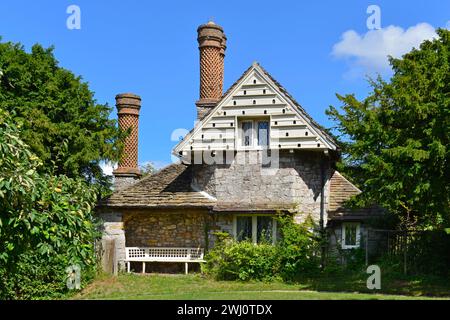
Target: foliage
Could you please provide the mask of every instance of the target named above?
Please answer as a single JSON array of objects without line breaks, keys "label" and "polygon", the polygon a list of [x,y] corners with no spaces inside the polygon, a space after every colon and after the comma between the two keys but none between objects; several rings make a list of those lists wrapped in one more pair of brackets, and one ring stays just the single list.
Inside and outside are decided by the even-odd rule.
[{"label": "foliage", "polygon": [[146,162],[146,163],[140,166],[140,172],[143,178],[144,177],[155,173],[159,170],[158,169],[157,170],[152,162]]},{"label": "foliage", "polygon": [[368,97],[359,102],[353,94],[338,97],[343,104],[341,113],[336,107],[331,107],[327,112],[330,117],[337,122],[337,129],[346,142],[342,144],[344,159],[340,169],[349,174],[364,192],[355,199],[355,205],[364,206],[376,203],[393,212],[398,216],[403,228],[437,229],[450,225],[450,147],[450,31],[439,29],[437,39],[423,42],[419,49],[414,49],[399,59],[389,58],[394,74],[388,83],[379,78],[370,81],[373,91]]},{"label": "foliage", "polygon": [[64,293],[67,289],[65,285],[65,270],[69,265],[78,264],[82,270],[82,276],[86,280],[93,275],[96,265],[94,250],[94,242],[98,235],[93,215],[93,208],[96,202],[98,190],[81,179],[73,179],[62,175],[52,176],[37,172],[42,163],[40,160],[19,137],[19,130],[13,123],[9,114],[0,109],[0,299],[21,298],[34,298]]},{"label": "foliage", "polygon": [[279,278],[288,281],[293,280],[301,274],[311,274],[319,272],[320,268],[320,247],[318,239],[315,235],[312,228],[312,222],[308,219],[304,224],[298,224],[294,222],[291,216],[281,217],[278,220],[281,237],[276,245],[265,243],[254,244],[249,241],[244,241],[238,242],[230,238],[229,234],[223,233],[216,233],[216,244],[214,248],[208,252],[206,258],[207,262],[203,270],[208,274],[213,275],[216,279],[227,280],[271,280]]},{"label": "foliage", "polygon": [[292,280],[298,277],[299,275],[312,274],[319,272],[320,268],[320,247],[321,241],[314,229],[314,225],[312,220],[309,216],[304,223],[300,224],[294,222],[291,216],[282,216],[278,218],[278,222],[281,237],[277,243],[278,254],[280,258],[280,272],[284,280]]},{"label": "foliage", "polygon": [[122,148],[122,138],[127,133],[121,133],[116,126],[116,121],[108,119],[111,109],[108,105],[97,104],[93,97],[94,93],[89,90],[88,84],[68,70],[60,67],[53,54],[53,48],[45,49],[37,44],[32,47],[31,53],[25,52],[22,45],[8,42],[0,44],[0,108],[14,114],[15,122],[22,123],[21,135],[22,140],[30,146],[30,150],[44,163],[36,169],[40,172],[55,175],[65,175],[72,178],[84,177],[88,182],[95,182],[107,187],[110,183],[109,178],[103,175],[100,165],[101,160],[115,161],[119,159]]},{"label": "foliage", "polygon": [[276,252],[276,248],[269,244],[261,244],[255,245],[248,241],[237,242],[222,234],[217,234],[218,238],[216,246],[208,253],[206,258],[207,262],[204,266],[204,272],[211,274],[217,279],[226,280],[269,280],[273,279],[278,267]]}]

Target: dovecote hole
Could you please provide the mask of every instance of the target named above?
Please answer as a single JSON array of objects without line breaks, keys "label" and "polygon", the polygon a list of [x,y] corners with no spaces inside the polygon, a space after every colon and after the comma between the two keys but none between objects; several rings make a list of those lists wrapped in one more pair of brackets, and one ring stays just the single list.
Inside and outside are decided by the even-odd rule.
[{"label": "dovecote hole", "polygon": [[293,124],[296,124],[296,120],[295,121],[294,119]]},{"label": "dovecote hole", "polygon": [[272,103],[275,104],[275,99],[274,100],[273,98]]},{"label": "dovecote hole", "polygon": [[266,89],[263,89],[263,94],[266,94]]},{"label": "dovecote hole", "polygon": [[289,135],[289,133],[287,132],[285,134],[287,138]]},{"label": "dovecote hole", "polygon": [[254,84],[256,84],[256,80],[254,78],[253,83]]},{"label": "dovecote hole", "polygon": [[245,96],[247,92],[246,91],[245,89],[243,93],[244,93],[244,94]]},{"label": "dovecote hole", "polygon": [[242,111],[242,114],[245,115],[245,111]]},{"label": "dovecote hole", "polygon": [[233,105],[236,105],[236,101],[233,101]]},{"label": "dovecote hole", "polygon": [[267,114],[267,110],[264,110],[264,114]]},{"label": "dovecote hole", "polygon": [[308,136],[308,132],[306,130],[305,135],[306,136]]},{"label": "dovecote hole", "polygon": [[253,104],[256,104],[256,100],[253,100]]}]

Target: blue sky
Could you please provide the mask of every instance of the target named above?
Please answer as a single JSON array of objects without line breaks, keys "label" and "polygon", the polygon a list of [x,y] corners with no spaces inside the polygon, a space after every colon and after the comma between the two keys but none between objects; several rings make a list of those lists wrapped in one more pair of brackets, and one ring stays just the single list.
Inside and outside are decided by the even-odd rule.
[{"label": "blue sky", "polygon": [[[196,27],[212,18],[223,27],[228,38],[225,66],[225,89],[229,87],[253,61],[257,61],[275,77],[319,123],[326,127],[333,126],[324,113],[329,105],[339,105],[334,93],[354,93],[361,98],[367,94],[368,88],[364,75],[379,72],[388,78],[390,72],[386,67],[385,54],[400,55],[420,41],[432,36],[433,28],[450,26],[450,2],[441,0],[413,1],[240,1],[128,1],[47,0],[35,1],[5,0],[0,3],[0,35],[3,41],[22,42],[28,51],[33,43],[38,42],[45,46],[55,45],[55,54],[61,65],[88,81],[97,101],[114,106],[114,95],[123,92],[133,92],[142,96],[139,140],[139,162],[153,161],[158,167],[171,162],[171,148],[177,143],[170,139],[172,131],[178,128],[189,129],[193,126],[196,114],[194,102],[198,99],[199,73]],[[368,5],[378,5],[381,11],[381,30],[369,31],[365,22],[369,16],[366,12]],[[81,8],[81,30],[70,30],[66,27],[67,7],[73,4]],[[117,117],[114,110],[110,117]]]}]

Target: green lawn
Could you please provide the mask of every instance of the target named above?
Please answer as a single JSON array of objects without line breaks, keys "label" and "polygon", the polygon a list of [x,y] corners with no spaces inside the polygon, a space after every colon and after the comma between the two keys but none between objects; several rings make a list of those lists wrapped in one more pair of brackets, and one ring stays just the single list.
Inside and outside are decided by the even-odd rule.
[{"label": "green lawn", "polygon": [[392,295],[373,293],[341,292],[335,292],[318,290],[310,290],[315,286],[309,282],[302,284],[288,284],[280,282],[272,282],[268,283],[258,282],[216,281],[197,274],[191,275],[172,275],[150,274],[145,275],[133,274],[123,274],[116,277],[103,276],[72,298],[75,299],[181,299],[185,300],[194,299],[223,299],[227,300],[252,299],[312,300],[323,299],[427,299],[427,297]]}]

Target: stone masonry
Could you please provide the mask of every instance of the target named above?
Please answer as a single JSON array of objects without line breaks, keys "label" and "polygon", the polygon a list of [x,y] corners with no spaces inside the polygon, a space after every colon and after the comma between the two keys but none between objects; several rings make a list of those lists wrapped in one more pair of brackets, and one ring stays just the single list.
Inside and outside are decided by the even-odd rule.
[{"label": "stone masonry", "polygon": [[[217,199],[217,208],[240,210],[245,208],[264,209],[283,208],[292,210],[298,214],[296,219],[299,223],[308,213],[318,222],[320,217],[321,171],[320,165],[324,154],[317,152],[299,152],[291,153],[287,152],[279,154],[279,168],[265,168],[261,163],[261,151],[237,152],[231,164],[201,165],[194,165],[193,183],[195,187],[208,193]],[[326,183],[328,183],[331,171],[327,162],[326,165]],[[329,188],[325,184],[325,209],[329,198],[328,192]],[[244,162],[243,157],[247,157]]]},{"label": "stone masonry", "polygon": [[126,246],[159,247],[200,247],[205,248],[206,242],[206,228],[209,224],[209,217],[206,210],[199,209],[193,210],[180,209],[182,210],[170,209],[172,210],[144,211],[127,211],[124,216],[124,222],[126,233]]}]

